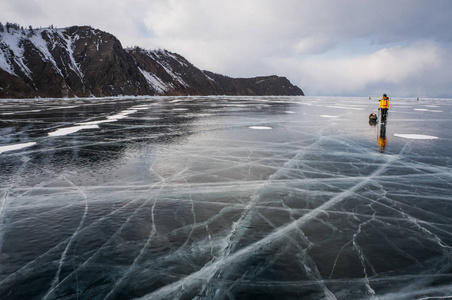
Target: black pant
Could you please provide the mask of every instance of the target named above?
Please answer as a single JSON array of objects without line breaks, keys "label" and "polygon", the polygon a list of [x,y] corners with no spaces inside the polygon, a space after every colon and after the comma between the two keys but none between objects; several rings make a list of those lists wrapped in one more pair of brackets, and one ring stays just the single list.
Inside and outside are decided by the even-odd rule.
[{"label": "black pant", "polygon": [[387,116],[388,112],[388,109],[386,108],[381,108],[381,121],[382,123],[386,123]]}]

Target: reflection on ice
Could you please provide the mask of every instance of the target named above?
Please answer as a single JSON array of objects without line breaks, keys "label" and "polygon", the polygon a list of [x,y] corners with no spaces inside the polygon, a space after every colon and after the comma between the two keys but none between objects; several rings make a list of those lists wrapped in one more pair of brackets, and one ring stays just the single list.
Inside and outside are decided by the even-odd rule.
[{"label": "reflection on ice", "polygon": [[[17,111],[0,117],[0,149],[12,149],[0,153],[0,298],[23,299],[134,299],[426,299],[452,297],[452,210],[451,133],[448,129],[449,114],[438,112],[433,120],[425,112],[413,110],[413,103],[406,99],[392,99],[392,109],[387,124],[369,124],[368,115],[379,106],[374,100],[331,97],[156,97],[147,99],[72,100],[65,111],[60,103],[48,100],[32,105],[28,102],[0,103],[2,109]],[[451,100],[429,100],[441,111],[451,111]],[[68,138],[52,138],[47,135],[56,129]],[[336,107],[347,107],[338,116]],[[70,131],[80,127],[93,130]],[[20,150],[18,144],[29,145]]]}]

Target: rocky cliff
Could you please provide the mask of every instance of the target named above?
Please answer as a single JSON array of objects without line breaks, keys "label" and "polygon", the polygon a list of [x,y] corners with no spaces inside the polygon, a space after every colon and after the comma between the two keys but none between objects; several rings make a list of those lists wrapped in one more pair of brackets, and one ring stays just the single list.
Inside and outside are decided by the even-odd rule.
[{"label": "rocky cliff", "polygon": [[145,50],[137,47],[124,49],[119,40],[109,33],[85,26],[76,26],[60,29],[51,28],[37,29],[30,28],[24,29],[15,24],[8,23],[4,26],[0,24],[0,98],[65,97],[97,97],[127,95],[303,95],[302,89],[292,85],[286,77],[272,76],[249,78],[233,78],[198,69],[180,55],[164,50]]}]

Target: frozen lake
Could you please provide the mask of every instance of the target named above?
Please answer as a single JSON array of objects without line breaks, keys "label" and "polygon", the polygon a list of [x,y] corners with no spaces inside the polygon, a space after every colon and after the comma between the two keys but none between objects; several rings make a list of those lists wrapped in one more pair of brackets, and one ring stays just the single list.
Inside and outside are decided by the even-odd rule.
[{"label": "frozen lake", "polygon": [[7,299],[415,299],[444,299],[452,296],[452,99],[391,99],[387,126],[369,123],[369,113],[377,113],[378,99],[327,97],[152,97],[146,98],[56,100],[0,100],[0,299]]}]

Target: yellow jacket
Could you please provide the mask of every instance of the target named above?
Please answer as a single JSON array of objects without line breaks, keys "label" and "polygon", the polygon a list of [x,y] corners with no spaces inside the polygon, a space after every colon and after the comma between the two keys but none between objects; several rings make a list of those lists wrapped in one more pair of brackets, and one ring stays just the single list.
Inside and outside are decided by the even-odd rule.
[{"label": "yellow jacket", "polygon": [[384,97],[380,100],[379,109],[381,108],[384,109],[388,109],[389,107],[389,99],[388,97]]}]

